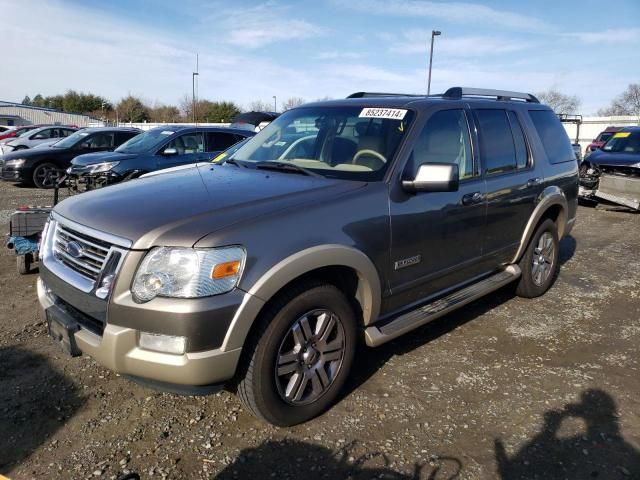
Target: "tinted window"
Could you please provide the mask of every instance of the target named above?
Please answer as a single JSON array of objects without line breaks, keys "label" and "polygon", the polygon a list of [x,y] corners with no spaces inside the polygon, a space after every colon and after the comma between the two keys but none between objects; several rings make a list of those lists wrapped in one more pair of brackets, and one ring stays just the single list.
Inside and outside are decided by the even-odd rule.
[{"label": "tinted window", "polygon": [[204,152],[203,137],[202,133],[192,133],[181,135],[172,140],[164,149],[176,149],[178,154],[191,154]]},{"label": "tinted window", "polygon": [[206,151],[211,152],[222,151],[233,145],[243,138],[239,137],[234,134],[230,133],[220,132],[205,132],[206,142]]},{"label": "tinted window", "polygon": [[125,142],[139,134],[138,132],[116,132],[115,144],[118,146],[123,144]]},{"label": "tinted window", "polygon": [[523,168],[527,166],[528,162],[528,155],[526,143],[523,130],[515,112],[511,111],[507,112],[513,136],[516,155],[516,160],[517,168]]},{"label": "tinted window", "polygon": [[476,111],[478,121],[483,165],[486,173],[491,174],[507,172],[516,168],[516,152],[509,122],[505,110],[484,109]]},{"label": "tinted window", "polygon": [[469,131],[465,113],[460,109],[438,111],[429,118],[413,149],[408,167],[410,172],[415,175],[419,166],[426,163],[449,163],[458,164],[460,179],[470,178],[474,175],[473,160],[470,145]]},{"label": "tinted window", "polygon": [[559,119],[552,111],[546,110],[530,110],[529,114],[542,143],[548,159],[553,164],[571,161],[575,162],[575,155],[567,134]]},{"label": "tinted window", "polygon": [[66,137],[74,133],[75,131],[76,130],[66,129],[60,129],[60,137]]}]

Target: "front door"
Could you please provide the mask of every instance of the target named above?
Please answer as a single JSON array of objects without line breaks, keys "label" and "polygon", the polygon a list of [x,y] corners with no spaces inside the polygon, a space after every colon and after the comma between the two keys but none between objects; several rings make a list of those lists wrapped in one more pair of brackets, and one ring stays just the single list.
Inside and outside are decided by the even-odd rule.
[{"label": "front door", "polygon": [[403,176],[414,176],[419,165],[426,163],[453,163],[458,165],[460,176],[460,184],[457,192],[424,192],[412,194],[402,190],[401,181],[394,181],[391,186],[390,207],[392,233],[391,246],[390,284],[392,296],[386,309],[392,310],[402,305],[418,301],[481,273],[480,268],[486,208],[486,194],[484,181],[479,174],[477,160],[473,154],[467,110],[461,108],[436,110],[428,118],[403,169]]},{"label": "front door", "polygon": [[163,169],[186,164],[195,163],[208,158],[205,153],[203,136],[202,132],[192,132],[179,135],[172,139],[161,151],[157,156],[157,169]]}]

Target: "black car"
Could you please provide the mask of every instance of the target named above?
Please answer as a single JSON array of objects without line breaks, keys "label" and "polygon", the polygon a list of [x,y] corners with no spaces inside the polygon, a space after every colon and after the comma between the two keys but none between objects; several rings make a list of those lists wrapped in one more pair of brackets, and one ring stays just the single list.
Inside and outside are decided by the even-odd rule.
[{"label": "black car", "polygon": [[210,161],[220,153],[236,143],[254,135],[252,131],[222,127],[163,126],[152,129],[122,145],[113,152],[102,152],[86,154],[74,158],[67,172],[70,176],[83,179],[88,183],[114,183],[154,171],[202,161]]},{"label": "black car", "polygon": [[39,188],[53,188],[56,179],[70,164],[73,158],[84,153],[110,151],[141,133],[140,129],[130,128],[102,127],[98,128],[85,128],[46,148],[29,149],[3,155],[0,175],[3,180],[34,185]]}]

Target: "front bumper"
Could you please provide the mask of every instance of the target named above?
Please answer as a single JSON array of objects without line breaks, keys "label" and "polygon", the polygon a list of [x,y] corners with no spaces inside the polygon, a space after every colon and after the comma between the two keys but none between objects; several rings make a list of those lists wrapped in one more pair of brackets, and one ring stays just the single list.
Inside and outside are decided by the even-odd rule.
[{"label": "front bumper", "polygon": [[7,168],[5,164],[0,170],[0,177],[3,180],[13,182],[23,182],[28,180],[28,172],[23,168]]},{"label": "front bumper", "polygon": [[[80,323],[73,336],[75,343],[81,352],[92,357],[104,366],[116,372],[168,384],[185,385],[206,385],[223,383],[233,377],[240,357],[241,349],[223,350],[219,348],[195,352],[190,352],[180,355],[164,353],[144,349],[138,346],[139,330],[107,323],[104,327],[101,335]],[[44,318],[47,318],[47,310],[65,303],[46,286],[40,277],[37,283],[37,293]],[[71,322],[76,322],[72,314],[62,307]]]}]

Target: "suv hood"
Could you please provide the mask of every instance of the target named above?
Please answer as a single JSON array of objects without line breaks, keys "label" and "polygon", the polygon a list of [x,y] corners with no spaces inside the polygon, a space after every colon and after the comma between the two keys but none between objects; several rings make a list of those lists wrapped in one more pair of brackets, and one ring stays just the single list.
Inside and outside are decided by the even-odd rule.
[{"label": "suv hood", "polygon": [[629,167],[634,165],[640,163],[640,154],[635,153],[615,152],[606,152],[602,150],[596,150],[588,158],[588,162],[595,165],[602,166],[614,166]]},{"label": "suv hood", "polygon": [[97,152],[79,155],[71,161],[72,166],[84,166],[113,161],[121,161],[136,157],[140,154],[127,154],[111,151],[109,152]]},{"label": "suv hood", "polygon": [[366,183],[335,180],[226,165],[200,164],[165,175],[159,175],[134,180],[81,194],[64,200],[55,208],[55,212],[68,219],[88,227],[130,240],[134,249],[145,249],[155,246],[177,246],[192,247],[202,237],[233,224],[293,207],[299,207],[310,202],[318,203],[344,192],[361,187]]}]

